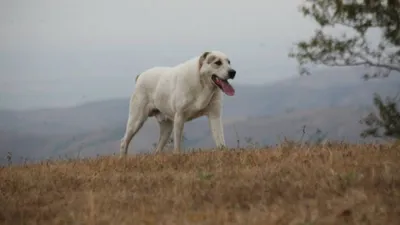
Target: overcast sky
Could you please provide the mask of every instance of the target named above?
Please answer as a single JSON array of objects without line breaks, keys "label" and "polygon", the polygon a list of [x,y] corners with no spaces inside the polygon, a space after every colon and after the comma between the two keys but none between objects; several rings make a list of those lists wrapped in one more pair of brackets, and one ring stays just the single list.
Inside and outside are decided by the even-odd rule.
[{"label": "overcast sky", "polygon": [[133,79],[136,74],[149,67],[157,65],[173,65],[208,50],[220,50],[227,53],[238,72],[237,77],[231,84],[258,84],[289,77],[296,74],[296,63],[287,57],[288,52],[294,42],[310,36],[315,27],[311,21],[302,17],[297,8],[302,0],[249,0],[245,1],[233,0],[204,0],[200,1],[186,0],[62,0],[0,0],[0,108],[24,108],[50,106],[64,106],[86,100],[129,96],[133,86]]}]

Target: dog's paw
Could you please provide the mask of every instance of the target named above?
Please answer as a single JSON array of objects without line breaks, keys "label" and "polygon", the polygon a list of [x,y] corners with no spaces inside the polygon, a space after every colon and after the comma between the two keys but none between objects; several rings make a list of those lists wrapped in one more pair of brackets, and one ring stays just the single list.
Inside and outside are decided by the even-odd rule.
[{"label": "dog's paw", "polygon": [[127,158],[127,154],[125,153],[120,153],[119,158],[120,159],[126,159]]},{"label": "dog's paw", "polygon": [[221,145],[217,147],[217,150],[228,150],[228,149],[225,145]]},{"label": "dog's paw", "polygon": [[174,149],[172,152],[173,155],[176,155],[181,153],[181,151],[177,149]]}]

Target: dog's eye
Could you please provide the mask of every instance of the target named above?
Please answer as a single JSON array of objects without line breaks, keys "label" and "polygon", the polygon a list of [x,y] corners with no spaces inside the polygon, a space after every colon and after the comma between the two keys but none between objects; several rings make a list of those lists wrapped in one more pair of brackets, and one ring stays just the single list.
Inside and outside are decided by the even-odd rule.
[{"label": "dog's eye", "polygon": [[231,63],[229,59],[227,60],[228,64],[232,64]]},{"label": "dog's eye", "polygon": [[222,63],[221,60],[219,60],[214,63],[219,66],[223,64]]}]

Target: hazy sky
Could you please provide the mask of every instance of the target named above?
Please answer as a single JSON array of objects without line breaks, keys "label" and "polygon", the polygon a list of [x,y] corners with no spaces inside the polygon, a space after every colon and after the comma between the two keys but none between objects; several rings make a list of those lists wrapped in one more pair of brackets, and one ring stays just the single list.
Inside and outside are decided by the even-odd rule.
[{"label": "hazy sky", "polygon": [[95,0],[0,0],[0,108],[22,108],[52,106],[62,106],[86,100],[129,96],[133,86],[133,79],[136,74],[149,67],[157,65],[173,65],[208,50],[220,50],[227,53],[238,72],[233,84],[257,84],[287,77],[296,74],[296,63],[287,57],[288,52],[294,42],[311,35],[315,27],[311,21],[303,18],[297,9],[301,0],[249,0],[245,1],[233,0],[204,0],[200,1],[184,0],[115,0],[111,1]]}]

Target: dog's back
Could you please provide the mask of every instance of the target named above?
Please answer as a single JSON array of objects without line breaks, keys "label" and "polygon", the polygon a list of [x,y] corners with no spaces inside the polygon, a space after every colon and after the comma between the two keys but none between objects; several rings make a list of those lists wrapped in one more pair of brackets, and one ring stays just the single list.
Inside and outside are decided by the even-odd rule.
[{"label": "dog's back", "polygon": [[136,87],[139,92],[141,88],[147,89],[144,92],[149,93],[154,92],[159,85],[164,86],[162,89],[166,89],[166,87],[175,87],[176,85],[177,79],[181,79],[188,80],[184,78],[186,75],[190,75],[194,72],[189,70],[197,69],[197,67],[192,65],[197,63],[198,57],[196,57],[191,59],[172,67],[164,66],[159,66],[148,69],[136,76],[135,80],[136,84]]},{"label": "dog's back", "polygon": [[167,74],[167,71],[171,69],[171,67],[153,67],[143,72],[136,76],[135,81],[136,85],[136,88],[143,88],[147,89],[146,92],[150,91],[148,89],[154,90],[156,87],[161,76]]}]

